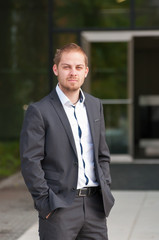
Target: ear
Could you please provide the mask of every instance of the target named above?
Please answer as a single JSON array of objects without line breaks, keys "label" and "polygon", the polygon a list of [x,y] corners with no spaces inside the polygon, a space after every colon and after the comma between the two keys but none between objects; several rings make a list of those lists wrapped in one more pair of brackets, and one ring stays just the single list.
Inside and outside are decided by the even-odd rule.
[{"label": "ear", "polygon": [[86,66],[85,75],[85,79],[87,77],[89,70],[88,66],[87,68]]},{"label": "ear", "polygon": [[52,69],[53,69],[54,74],[57,76],[58,76],[58,68],[56,64],[54,64]]}]

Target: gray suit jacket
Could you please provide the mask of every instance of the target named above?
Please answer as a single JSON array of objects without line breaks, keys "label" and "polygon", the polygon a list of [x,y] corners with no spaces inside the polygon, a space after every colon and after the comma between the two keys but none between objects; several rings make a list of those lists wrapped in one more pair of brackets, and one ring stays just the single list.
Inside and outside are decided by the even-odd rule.
[{"label": "gray suit jacket", "polygon": [[[74,140],[70,124],[55,89],[50,94],[38,102],[31,104],[26,113],[21,133],[20,146],[21,165],[23,177],[28,188],[34,200],[35,208],[39,211],[39,215],[44,218],[54,209],[66,207],[72,203],[75,197],[77,183],[78,169],[78,159]],[[90,95],[85,93],[85,103],[93,141],[94,147],[94,155],[95,171],[97,179],[100,185],[103,198],[104,208],[107,217],[112,206],[113,206],[114,200],[109,187],[111,180],[109,168],[110,159],[109,152],[105,139],[105,130],[102,105],[98,99]]]}]

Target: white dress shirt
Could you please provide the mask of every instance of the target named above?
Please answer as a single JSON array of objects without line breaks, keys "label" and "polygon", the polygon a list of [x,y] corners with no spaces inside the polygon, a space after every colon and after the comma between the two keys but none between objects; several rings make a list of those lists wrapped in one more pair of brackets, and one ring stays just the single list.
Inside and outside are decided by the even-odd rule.
[{"label": "white dress shirt", "polygon": [[[88,120],[85,106],[84,101],[85,101],[85,97],[81,89],[80,90],[81,96],[78,102],[74,105],[75,107],[75,111],[77,119],[76,121],[74,114],[74,110],[72,102],[67,97],[59,87],[57,84],[56,91],[65,111],[67,116],[70,123],[70,124],[74,138],[78,159],[78,176],[77,189],[84,188],[82,187],[98,186],[98,183],[96,179],[94,167],[94,157],[93,144],[90,129]],[[79,137],[78,130],[78,125],[79,125],[82,131],[82,135],[80,139]],[[83,150],[83,154],[81,154],[80,142],[81,142]],[[89,181],[87,185],[86,184],[86,180],[85,175],[86,175]],[[85,167],[84,169],[83,163],[83,159],[85,163]]]}]

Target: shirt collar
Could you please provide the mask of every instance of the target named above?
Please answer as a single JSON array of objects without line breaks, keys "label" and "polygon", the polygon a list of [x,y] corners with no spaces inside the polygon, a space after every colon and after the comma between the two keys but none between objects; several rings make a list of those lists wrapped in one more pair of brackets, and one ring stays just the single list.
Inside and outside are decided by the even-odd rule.
[{"label": "shirt collar", "polygon": [[[63,105],[72,106],[72,103],[69,99],[63,92],[58,85],[57,83],[56,90],[56,91],[60,100],[62,104]],[[79,101],[82,105],[84,103],[85,99],[84,93],[83,92],[81,88],[80,89],[80,96]]]}]

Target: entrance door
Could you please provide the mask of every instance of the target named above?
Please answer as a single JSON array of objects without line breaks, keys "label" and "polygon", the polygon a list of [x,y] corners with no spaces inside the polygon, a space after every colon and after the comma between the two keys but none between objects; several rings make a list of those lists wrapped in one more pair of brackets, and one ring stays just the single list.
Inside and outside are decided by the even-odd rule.
[{"label": "entrance door", "polygon": [[152,158],[159,157],[159,86],[159,82],[158,78],[159,74],[159,31],[108,31],[88,32],[86,31],[81,33],[82,44],[91,61],[90,66],[91,72],[88,76],[85,86],[85,90],[102,99],[103,103],[105,117],[107,141],[111,151],[111,155],[116,156],[123,161],[124,159],[139,158]]},{"label": "entrance door", "polygon": [[134,37],[134,95],[134,142],[134,148],[135,158],[159,158],[159,37],[152,37]]},{"label": "entrance door", "polygon": [[127,76],[127,43],[123,42],[116,42],[112,43],[108,42],[106,43],[92,43],[91,60],[91,79],[92,77],[91,86],[91,93],[101,99],[103,104],[105,120],[106,130],[106,136],[109,147],[112,154],[128,154],[129,151],[128,146],[128,94],[127,87],[128,89]]},{"label": "entrance door", "polygon": [[103,43],[92,43],[90,53],[90,73],[89,77],[90,79],[85,81],[89,81],[89,92],[93,95],[101,99],[103,106],[105,120],[106,130],[106,137],[107,141],[111,154],[112,158],[116,160],[120,160],[130,159],[130,148],[129,133],[130,129],[129,108],[131,104],[131,100],[129,96],[128,71],[128,42],[107,42]]}]

